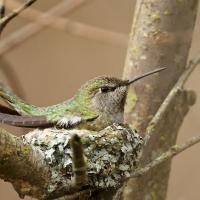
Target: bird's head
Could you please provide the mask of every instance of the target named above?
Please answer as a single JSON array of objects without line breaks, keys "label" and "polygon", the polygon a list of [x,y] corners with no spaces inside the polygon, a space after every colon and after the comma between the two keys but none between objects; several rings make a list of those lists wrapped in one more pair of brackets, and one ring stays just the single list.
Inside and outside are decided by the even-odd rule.
[{"label": "bird's head", "polygon": [[114,114],[125,111],[124,110],[124,106],[127,94],[128,88],[131,84],[138,80],[150,75],[158,72],[165,69],[166,68],[160,68],[155,70],[136,77],[134,79],[130,80],[122,80],[117,78],[104,76],[97,77],[85,83],[79,90],[76,96],[75,97],[78,102],[83,105],[86,105],[94,111],[100,112],[104,112]]}]

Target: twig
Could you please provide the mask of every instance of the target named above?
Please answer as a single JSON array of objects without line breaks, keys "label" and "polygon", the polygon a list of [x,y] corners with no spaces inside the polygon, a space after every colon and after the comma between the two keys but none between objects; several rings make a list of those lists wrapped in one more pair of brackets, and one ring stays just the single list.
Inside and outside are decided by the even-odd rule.
[{"label": "twig", "polygon": [[200,136],[198,136],[190,139],[183,144],[179,145],[175,145],[171,147],[168,151],[164,153],[160,156],[144,167],[137,170],[133,173],[131,175],[129,178],[133,178],[145,175],[145,174],[153,168],[154,168],[164,162],[170,159],[179,154],[185,150],[200,142]]},{"label": "twig", "polygon": [[[1,41],[0,46],[0,55],[1,55],[12,49],[18,45],[22,44],[23,42],[24,41],[28,39],[35,34],[42,30],[45,26],[44,26],[37,24],[31,24],[24,27],[18,31],[15,32],[11,35],[5,39]],[[25,99],[25,93],[24,93],[21,85],[18,78],[17,77],[16,73],[11,67],[7,66],[1,65],[1,68],[8,80],[11,86],[19,96]],[[48,13],[43,15],[44,18],[49,15],[59,14],[62,15],[70,11],[87,1],[85,0],[75,0],[77,1],[72,0],[68,0],[61,3],[52,9]]]},{"label": "twig", "polygon": [[[170,92],[166,99],[165,99],[163,103],[156,114],[152,120],[149,124],[147,129],[147,133],[145,136],[145,143],[147,143],[154,133],[155,133],[153,128],[152,130],[152,124],[156,124],[159,125],[163,119],[161,116],[165,114],[167,110],[169,110],[170,105],[174,102],[175,97],[181,88],[183,88],[184,85],[188,79],[191,74],[200,63],[200,55],[199,53],[196,57],[190,60],[188,65],[183,73],[174,87]],[[190,97],[193,97],[193,99],[191,98],[191,104],[194,104],[195,100],[195,96],[190,93],[191,95]]]},{"label": "twig", "polygon": [[[57,17],[53,16],[52,14],[46,15],[38,11],[33,9],[30,9],[26,12],[22,13],[22,16],[26,16],[25,17],[34,21],[38,24],[43,27],[50,26],[73,35],[81,37],[88,39],[90,39],[108,44],[115,45],[123,46],[127,45],[127,35],[110,31],[100,28],[89,25],[71,20],[69,19],[64,19]],[[17,5],[19,5],[14,1],[10,1],[8,5],[11,9],[12,8]],[[32,29],[33,33],[28,36],[29,37],[33,35],[35,31]],[[18,37],[22,34],[17,33]],[[22,36],[24,39],[23,35]]]},{"label": "twig", "polygon": [[[24,99],[25,99],[25,91],[24,93],[23,89],[22,85],[21,85],[19,80],[17,74],[7,61],[3,58],[1,57],[0,63],[1,61],[1,66],[0,68],[3,72],[4,74],[11,86],[15,91],[18,95]],[[1,0],[0,3],[0,19],[4,20],[3,19],[5,15],[5,6],[6,0]],[[0,24],[0,34],[2,33],[4,26],[3,24]]]},{"label": "twig", "polygon": [[187,66],[185,71],[181,77],[180,77],[179,81],[180,87],[183,87],[185,83],[188,79],[191,74],[200,63],[200,52],[197,56],[190,60],[188,66]]},{"label": "twig", "polygon": [[[194,104],[195,100],[195,94],[191,91],[183,91],[183,87],[188,78],[197,65],[199,64],[200,60],[200,55],[196,56],[189,64],[185,71],[179,79],[176,85],[172,89],[153,118],[149,124],[147,129],[147,133],[145,139],[146,146],[144,147],[143,154],[141,159],[141,163],[145,165],[144,163],[149,162],[152,157],[152,148],[157,149],[163,148],[163,150],[167,151],[168,145],[172,147],[173,141],[176,136],[175,132],[177,132],[181,124],[184,117],[189,110],[189,106]],[[158,141],[157,135],[160,134],[162,138]],[[169,132],[172,135],[169,139]],[[137,191],[137,185],[139,187],[136,183],[135,186]],[[166,128],[165,124],[169,125]],[[168,167],[168,166],[164,168],[166,169]],[[173,122],[176,120],[176,123]]]},{"label": "twig", "polygon": [[179,145],[175,145],[171,147],[168,151],[162,154],[162,155],[155,159],[144,167],[140,168],[139,168],[133,172],[130,176],[131,177],[126,178],[124,182],[122,187],[118,189],[118,190],[113,200],[120,200],[122,196],[128,180],[132,178],[135,178],[143,176],[148,173],[148,172],[162,163],[170,159],[186,150],[196,144],[200,142],[200,136],[198,136],[190,139],[183,144]]},{"label": "twig", "polygon": [[[34,24],[30,24],[15,32],[3,40],[0,44],[0,55],[2,55],[9,51],[14,49],[19,45],[20,45],[34,35],[38,33],[43,30],[46,26],[44,26],[39,23],[32,23]],[[77,1],[71,0],[66,0],[68,1],[64,1],[53,8],[43,15],[43,18],[40,18],[39,21],[46,21],[46,18],[51,15],[55,15],[60,16],[65,14],[69,12],[78,7],[84,3],[88,1],[89,0],[75,0]]]},{"label": "twig", "polygon": [[27,1],[22,5],[18,8],[13,10],[11,13],[4,17],[0,20],[0,25],[2,29],[5,28],[5,27],[11,20],[17,16],[24,10],[30,6],[38,0],[29,0]]},{"label": "twig", "polygon": [[0,3],[0,18],[3,18],[5,14],[5,0],[1,0]]},{"label": "twig", "polygon": [[[124,34],[110,31],[100,28],[99,28],[89,25],[71,20],[69,19],[65,19],[50,15],[43,20],[39,20],[37,19],[43,18],[44,14],[32,8],[31,8],[27,11],[22,13],[22,15],[26,18],[41,24],[44,26],[49,26],[76,36],[79,36],[88,39],[92,39],[101,42],[108,43],[108,44],[124,46],[127,45],[128,36]],[[20,5],[15,1],[13,0],[10,0],[8,4],[8,8],[13,9],[13,7],[16,7]]]},{"label": "twig", "polygon": [[74,182],[75,186],[81,187],[87,184],[88,180],[87,173],[87,169],[84,157],[84,152],[80,137],[76,134],[72,136],[70,145],[72,150],[72,160],[73,166]]},{"label": "twig", "polygon": [[[24,41],[28,39],[35,34],[42,30],[45,27],[38,24],[31,24],[24,27],[18,31],[14,32],[14,33],[5,39],[1,41],[0,46],[0,55],[1,55],[12,49],[18,45],[22,44],[23,42]],[[24,93],[21,85],[18,78],[17,77],[16,73],[11,67],[7,66],[1,65],[1,68],[8,80],[11,86],[19,96],[25,99],[25,93]],[[87,0],[80,0],[72,1],[74,0],[70,0],[60,3],[60,4],[49,11],[49,13],[43,15],[46,16],[52,14],[52,15],[58,13],[62,15],[70,11],[79,6]]]},{"label": "twig", "polygon": [[[0,3],[0,19],[2,19],[5,15],[5,1],[7,0],[1,0]],[[0,27],[0,35],[2,31],[3,30],[3,26],[1,24]]]}]

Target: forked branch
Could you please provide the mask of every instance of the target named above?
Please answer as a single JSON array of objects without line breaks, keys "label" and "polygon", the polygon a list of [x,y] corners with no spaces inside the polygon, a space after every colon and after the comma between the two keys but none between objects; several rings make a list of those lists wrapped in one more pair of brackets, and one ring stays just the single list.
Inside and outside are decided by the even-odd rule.
[{"label": "forked branch", "polygon": [[3,28],[1,29],[5,28],[5,27],[11,20],[17,16],[24,10],[30,6],[38,0],[27,0],[26,2],[19,7],[15,9],[10,13],[6,16],[1,19],[0,20],[0,26]]},{"label": "forked branch", "polygon": [[184,143],[180,145],[175,145],[171,147],[168,151],[164,153],[160,156],[154,160],[150,163],[145,166],[145,167],[137,169],[136,171],[131,174],[130,178],[132,178],[139,177],[144,175],[155,167],[156,167],[162,163],[170,159],[184,151],[191,147],[200,142],[200,136],[198,136],[190,139]]}]

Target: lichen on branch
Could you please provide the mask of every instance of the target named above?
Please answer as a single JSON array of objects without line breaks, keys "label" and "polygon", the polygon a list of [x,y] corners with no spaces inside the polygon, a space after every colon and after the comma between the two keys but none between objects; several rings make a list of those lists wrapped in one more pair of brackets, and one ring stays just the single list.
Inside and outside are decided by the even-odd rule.
[{"label": "lichen on branch", "polygon": [[[111,188],[118,188],[125,178],[129,177],[132,171],[137,167],[137,163],[140,156],[143,145],[143,139],[133,130],[126,126],[118,125],[114,124],[99,132],[84,130],[59,130],[54,128],[41,130],[37,129],[19,138],[6,133],[5,137],[9,136],[9,140],[3,138],[1,133],[0,141],[2,151],[0,157],[4,167],[0,167],[0,173],[2,178],[5,178],[15,185],[18,180],[21,184],[17,184],[17,192],[22,196],[27,195],[41,199],[52,199],[60,197],[64,195],[72,195],[83,188],[74,187],[73,178],[74,174],[72,162],[73,160],[72,150],[70,144],[71,137],[76,134],[81,138],[81,142],[83,146],[86,163],[87,167],[88,181],[86,186],[92,190],[106,189]],[[16,149],[17,153],[12,163],[4,162],[5,158],[3,152],[8,146],[7,141],[11,141],[14,143],[11,150],[15,151],[14,145],[18,140],[21,145],[20,149]],[[48,173],[43,183],[38,175],[42,177],[41,173],[37,167],[40,163],[37,164],[34,169],[34,173],[29,173],[30,168],[34,165],[37,160],[42,162],[41,166],[46,166]],[[15,171],[20,175],[22,168],[27,178],[22,180],[14,174],[9,180],[9,172]],[[34,175],[37,182],[42,184],[36,190],[30,179],[34,179]],[[15,164],[16,159],[20,163],[23,157],[25,157],[23,161],[20,166]],[[24,163],[31,158],[32,162]],[[27,165],[30,167],[25,169],[23,165]],[[34,153],[39,152],[40,157]],[[24,149],[26,146],[28,154]],[[10,160],[12,160],[12,153],[10,156]],[[30,155],[29,151],[34,151]],[[5,172],[7,176],[3,176]],[[28,157],[25,156],[27,153]]]}]

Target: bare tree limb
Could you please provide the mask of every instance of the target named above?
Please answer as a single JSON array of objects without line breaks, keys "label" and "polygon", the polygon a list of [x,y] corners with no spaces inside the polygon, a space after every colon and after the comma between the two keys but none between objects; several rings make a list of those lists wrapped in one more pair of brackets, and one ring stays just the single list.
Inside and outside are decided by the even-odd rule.
[{"label": "bare tree limb", "polygon": [[[0,3],[0,19],[2,19],[5,15],[5,4],[6,0],[1,0]],[[0,35],[2,33],[3,27],[0,23]]]},{"label": "bare tree limb", "polygon": [[23,11],[37,1],[38,0],[27,0],[24,4],[19,7],[15,9],[9,14],[1,19],[0,18],[0,23],[1,29],[5,28],[5,27],[11,20],[17,16]]},{"label": "bare tree limb", "polygon": [[[188,79],[191,74],[200,63],[200,54],[199,54],[191,60],[190,61],[184,72],[180,77],[178,81],[170,92],[166,99],[164,101],[154,117],[147,127],[147,131],[146,136],[145,143],[148,143],[149,139],[152,139],[152,135],[156,132],[153,130],[157,128],[153,125],[157,125],[161,124],[164,119],[163,116],[167,114],[171,109],[174,106],[172,106],[176,100],[175,100],[181,91],[182,90],[184,90],[183,86]],[[192,91],[188,91],[188,96],[185,96],[186,100],[187,100],[189,105],[193,105],[195,103],[196,99],[196,95]],[[149,147],[152,148],[152,147],[153,146]]]},{"label": "bare tree limb", "polygon": [[126,186],[126,183],[128,179],[140,177],[145,175],[154,168],[165,162],[170,159],[188,149],[198,143],[200,143],[200,136],[198,136],[190,139],[184,143],[180,145],[175,145],[171,147],[168,151],[164,153],[160,156],[152,161],[152,162],[141,168],[136,169],[125,181],[125,182],[122,187],[118,190],[113,200],[121,200],[123,197],[123,193]]},{"label": "bare tree limb", "polygon": [[[147,129],[147,134],[145,139],[147,144],[144,147],[142,156],[140,162],[140,168],[144,166],[153,160],[174,145],[174,141],[176,141],[177,133],[182,123],[184,118],[188,112],[191,105],[193,105],[195,101],[195,95],[193,91],[186,91],[180,87],[179,81],[177,84],[171,91],[150,123]],[[165,199],[163,198],[166,194],[165,185],[168,181],[168,176],[165,175],[170,172],[171,159],[167,162],[163,162],[158,168],[155,167],[144,176],[138,179],[131,179],[131,184],[134,185],[134,189],[138,189],[143,187],[143,192],[147,194],[150,189],[160,199]],[[156,185],[158,181],[161,185],[158,187],[153,187],[153,185],[149,185],[145,187],[142,186],[151,179],[152,181],[152,176]],[[182,76],[180,79],[182,83]],[[160,136],[158,139],[158,135]],[[151,195],[151,193],[148,194]]]},{"label": "bare tree limb", "polygon": [[[23,5],[21,5],[16,9],[14,9],[11,13],[6,16],[4,16],[5,14],[5,0],[2,0],[1,2],[0,13],[1,17],[0,22],[0,32],[1,34],[3,30],[8,23],[17,16],[24,10],[30,6],[34,3],[37,1],[35,0],[30,0],[26,1]],[[15,89],[18,94],[22,97],[24,97],[25,96],[22,88],[15,72],[6,62],[7,61],[2,61],[2,58],[1,61],[2,62],[5,64],[1,65],[1,68],[11,85],[12,88]]]},{"label": "bare tree limb", "polygon": [[[147,129],[147,133],[145,137],[145,144],[142,155],[141,160],[141,165],[138,170],[141,169],[141,166],[146,166],[146,163],[149,162],[155,158],[156,160],[155,154],[152,158],[152,149],[156,147],[160,149],[161,147],[167,151],[170,144],[173,144],[174,137],[177,135],[173,132],[177,132],[183,120],[189,109],[189,107],[195,103],[196,96],[195,96],[194,92],[190,91],[186,91],[182,88],[185,82],[188,77],[198,64],[199,62],[199,56],[195,57],[193,60],[193,64],[189,64],[185,71],[180,78],[177,83],[174,87],[170,92],[167,97],[164,101],[154,117],[150,123]],[[142,184],[153,174],[147,174],[147,176],[143,177],[144,181],[137,186],[138,187],[142,187]],[[161,133],[161,138],[158,142],[157,135]],[[135,182],[132,184],[136,187],[137,181],[138,180],[134,179]],[[120,192],[119,190],[119,195],[123,195]],[[165,180],[164,176],[163,174],[163,180]],[[168,167],[171,165],[168,163]],[[155,173],[158,169],[155,169]],[[143,189],[144,192],[147,189]],[[166,124],[168,126],[163,126]]]},{"label": "bare tree limb", "polygon": [[[183,87],[186,82],[190,76],[191,74],[200,63],[200,52],[199,54],[189,61],[188,67],[187,65],[185,72],[184,73],[179,80],[180,86],[181,87]],[[180,80],[181,79],[183,80]]]},{"label": "bare tree limb", "polygon": [[0,18],[3,18],[5,15],[5,4],[6,0],[1,0],[0,3]]},{"label": "bare tree limb", "polygon": [[[6,0],[0,0],[0,19],[2,19],[5,15],[5,6]],[[0,33],[2,30],[2,25],[0,25]]]},{"label": "bare tree limb", "polygon": [[168,151],[164,153],[160,156],[144,167],[137,170],[131,174],[130,178],[132,178],[139,177],[144,175],[155,167],[156,167],[162,163],[170,159],[184,151],[196,144],[200,142],[200,136],[198,136],[190,139],[184,143],[180,145],[175,145],[171,147]]},{"label": "bare tree limb", "polygon": [[[24,93],[22,85],[20,84],[20,80],[19,80],[16,72],[15,71],[5,59],[1,55],[0,62],[0,68],[1,70],[4,74],[6,78],[11,86],[16,92],[16,94],[17,94],[24,99],[25,99],[25,93]],[[1,0],[0,3],[0,20],[4,18],[5,14],[5,6],[6,0]],[[2,32],[3,31],[4,25],[2,24],[0,24],[0,36]]]},{"label": "bare tree limb", "polygon": [[[43,20],[39,20],[40,18],[43,19],[44,14],[41,13],[41,12],[34,9],[30,9],[25,12],[22,13],[22,16],[44,26],[49,26],[56,29],[60,30],[73,35],[88,39],[90,39],[108,44],[115,45],[123,46],[127,45],[127,39],[128,39],[127,35],[120,33],[118,33],[107,30],[82,23],[74,21],[69,19],[65,19],[50,15]],[[10,0],[8,4],[8,8],[12,8],[20,5],[13,0]]]},{"label": "bare tree limb", "polygon": [[[15,32],[5,39],[1,41],[0,45],[0,49],[3,51],[0,54],[1,55],[12,49],[18,45],[22,44],[23,42],[24,41],[43,29],[46,27],[41,25],[35,24],[30,24],[20,30]],[[5,75],[9,82],[11,87],[15,90],[18,95],[24,99],[25,99],[25,94],[18,78],[15,71],[3,60],[3,64],[1,64],[1,69]],[[70,1],[65,1],[61,3],[49,11],[49,13],[43,15],[43,18],[47,17],[50,15],[58,14],[62,15],[74,9],[87,1],[88,0],[79,0],[73,1],[75,0],[68,0]],[[9,18],[8,16],[6,19]]]},{"label": "bare tree limb", "polygon": [[[18,192],[21,197],[25,195],[32,195],[38,197],[41,195],[42,191],[45,192],[48,181],[49,173],[49,168],[46,164],[44,160],[44,156],[41,151],[36,150],[35,148],[27,144],[23,143],[22,139],[16,137],[1,129],[0,132],[0,178],[1,178],[12,183]],[[28,188],[31,184],[33,188],[31,192]]]},{"label": "bare tree limb", "polygon": [[[186,63],[193,33],[197,10],[197,5],[198,1],[194,0],[188,1],[181,1],[143,0],[137,2],[135,15],[130,37],[129,45],[125,67],[124,77],[129,79],[137,73],[141,73],[157,66],[163,66],[167,67],[166,73],[161,73],[156,76],[147,78],[138,84],[137,83],[131,88],[127,99],[129,103],[126,109],[127,113],[126,118],[127,122],[144,134],[149,123],[153,118],[162,103],[176,83],[181,75],[185,70]],[[191,103],[187,101],[192,99],[193,93],[181,89],[173,92],[175,92],[172,103],[169,110],[163,115],[164,119],[162,123],[149,125],[149,132],[151,127],[155,132],[151,140],[145,148],[143,154],[140,165],[144,166],[167,150],[176,143],[177,133],[184,117],[188,111]],[[129,197],[138,200],[146,198],[147,196],[151,199],[153,194],[154,197],[161,200],[165,199],[166,195],[168,180],[170,169],[170,161],[160,164],[159,169],[156,168],[145,176],[138,179],[131,180],[130,189],[132,193],[128,194]]]},{"label": "bare tree limb", "polygon": [[[14,49],[19,45],[20,45],[31,37],[43,30],[43,29],[48,26],[43,26],[42,24],[38,22],[39,23],[35,23],[27,25],[21,29],[15,32],[3,40],[0,44],[0,55],[2,55],[9,51]],[[69,1],[64,1],[56,6],[50,10],[45,14],[44,14],[42,18],[38,19],[38,21],[41,21],[46,22],[46,18],[48,18],[48,16],[55,15],[60,16],[66,14],[71,11],[83,4],[87,2],[89,0],[75,0],[77,1],[71,0],[67,0]]]},{"label": "bare tree limb", "polygon": [[[16,92],[16,93],[24,99],[25,99],[25,93],[24,93],[22,85],[20,84],[20,80],[18,78],[17,74],[7,61],[1,56],[0,62],[1,62],[0,68],[4,74],[6,78],[11,86]],[[1,0],[0,3],[0,21],[1,23],[1,20],[6,19],[4,18],[5,14],[5,6],[6,0]],[[0,23],[0,35],[1,34],[3,30],[4,26],[5,25]]]},{"label": "bare tree limb", "polygon": [[179,78],[179,77],[185,70],[188,54],[192,38],[192,32],[195,23],[197,8],[197,1],[194,0],[182,3],[172,0],[168,1],[156,0],[157,1],[149,0],[144,0],[142,1],[137,1],[136,10],[134,18],[134,22],[131,34],[125,67],[124,74],[125,78],[129,79],[136,74],[141,73],[157,66],[163,66],[168,67],[166,71],[155,76],[142,80],[142,84],[135,84],[131,91],[137,100],[138,101],[132,103],[131,109],[127,110],[126,118],[135,128],[144,133],[147,126],[162,103]]}]

